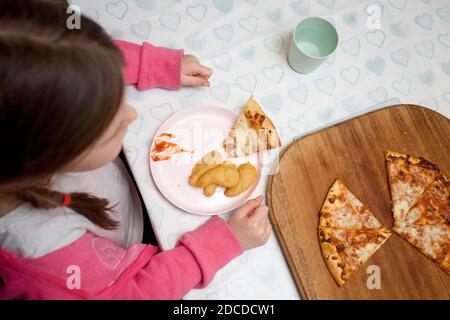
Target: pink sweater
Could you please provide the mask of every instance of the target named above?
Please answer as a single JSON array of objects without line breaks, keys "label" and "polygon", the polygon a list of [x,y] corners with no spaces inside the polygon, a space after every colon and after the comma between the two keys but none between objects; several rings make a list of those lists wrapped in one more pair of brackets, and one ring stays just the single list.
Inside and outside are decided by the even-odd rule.
[{"label": "pink sweater", "polygon": [[[232,231],[224,220],[216,216],[210,219],[196,230],[185,234],[173,250],[158,253],[158,248],[151,245],[138,244],[126,249],[119,246],[107,239],[96,236],[89,232],[67,246],[37,258],[25,258],[0,248],[0,299],[180,299],[192,289],[206,286],[212,279],[217,271],[243,251]],[[115,41],[116,45],[122,49],[126,63],[124,73],[127,84],[134,84],[140,90],[156,87],[175,89],[180,87],[180,68],[183,51],[156,47],[146,43],[142,46],[122,41]]]}]

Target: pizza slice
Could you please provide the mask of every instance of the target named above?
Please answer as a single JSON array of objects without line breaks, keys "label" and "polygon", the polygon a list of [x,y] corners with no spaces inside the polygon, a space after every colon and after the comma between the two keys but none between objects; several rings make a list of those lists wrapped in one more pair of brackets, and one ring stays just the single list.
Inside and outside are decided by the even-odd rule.
[{"label": "pizza slice", "polygon": [[223,143],[223,147],[229,156],[234,157],[240,157],[263,151],[277,148],[281,145],[279,136],[273,123],[262,109],[260,105],[251,96],[242,110],[229,134]]},{"label": "pizza slice", "polygon": [[446,273],[450,275],[450,226],[447,224],[427,224],[423,225],[394,226],[393,230],[412,245],[421,251],[426,256],[429,258],[445,271]]},{"label": "pizza slice", "polygon": [[389,238],[390,234],[389,230],[367,229],[344,229],[325,227],[319,228],[319,237],[322,254],[329,270],[335,280],[339,286],[343,285],[359,267],[365,263],[383,244]]},{"label": "pizza slice", "polygon": [[355,271],[371,257],[391,235],[391,232],[381,224],[367,207],[349,191],[342,181],[337,179],[330,188],[319,215],[319,222],[318,231],[320,244],[323,257],[330,272],[340,287],[350,278],[351,274]]},{"label": "pizza slice", "polygon": [[337,179],[330,188],[319,215],[319,226],[326,227],[331,227],[349,229],[357,229],[366,228],[375,229],[382,228],[382,225],[365,205],[351,193],[341,180]]},{"label": "pizza slice", "polygon": [[405,154],[396,152],[388,151],[386,154],[386,164],[388,173],[390,189],[393,206],[394,225],[404,225],[406,222],[406,215],[410,209],[416,202],[422,194],[434,180],[439,172],[439,168],[434,164],[421,157],[420,158]]},{"label": "pizza slice", "polygon": [[423,193],[407,213],[405,216],[405,225],[443,224],[450,225],[450,182],[448,178],[441,172]]}]

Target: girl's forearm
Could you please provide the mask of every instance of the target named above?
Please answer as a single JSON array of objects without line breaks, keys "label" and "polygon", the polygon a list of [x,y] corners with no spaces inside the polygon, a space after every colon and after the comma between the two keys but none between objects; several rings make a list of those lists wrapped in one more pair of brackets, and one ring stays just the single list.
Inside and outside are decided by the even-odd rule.
[{"label": "girl's forearm", "polygon": [[135,85],[138,90],[144,90],[153,88],[178,89],[182,86],[180,80],[181,72],[181,64],[184,53],[183,50],[172,49],[161,47],[157,47],[145,41],[142,46],[128,41],[117,40],[113,40],[117,47],[122,51],[124,59],[125,65],[123,70],[125,81],[127,85]]}]

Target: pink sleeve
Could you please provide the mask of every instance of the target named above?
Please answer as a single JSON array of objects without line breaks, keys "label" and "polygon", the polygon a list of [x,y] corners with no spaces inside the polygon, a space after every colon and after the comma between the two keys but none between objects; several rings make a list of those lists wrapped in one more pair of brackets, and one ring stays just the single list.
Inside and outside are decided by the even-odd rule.
[{"label": "pink sleeve", "polygon": [[206,286],[213,278],[217,271],[243,252],[239,242],[225,220],[217,216],[211,218],[196,230],[185,234],[174,249],[157,254],[158,248],[151,245],[136,244],[128,248],[124,248],[105,238],[100,237],[88,232],[67,246],[37,258],[25,258],[0,249],[0,280],[3,279],[4,285],[0,285],[0,299],[23,298],[38,299],[180,299],[192,289]]},{"label": "pink sleeve", "polygon": [[213,217],[196,230],[185,234],[181,239],[178,246],[171,250],[157,254],[141,269],[131,278],[121,285],[117,284],[115,291],[109,298],[126,299],[138,297],[148,299],[180,299],[184,296],[193,288],[200,288],[206,286],[213,278],[216,272],[223,267],[231,260],[243,252],[241,246],[226,222],[218,217]]},{"label": "pink sleeve", "polygon": [[134,43],[120,40],[113,40],[117,47],[122,51],[125,61],[124,74],[125,80],[128,85],[135,85],[139,91],[157,87],[169,89],[179,89],[181,86],[181,62],[184,54],[183,50],[179,50],[153,46],[152,44],[145,42],[141,46]]}]

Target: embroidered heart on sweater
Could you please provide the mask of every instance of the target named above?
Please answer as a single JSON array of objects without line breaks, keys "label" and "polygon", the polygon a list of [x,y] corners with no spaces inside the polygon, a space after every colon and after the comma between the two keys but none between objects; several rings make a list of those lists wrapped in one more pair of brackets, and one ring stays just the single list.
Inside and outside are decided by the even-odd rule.
[{"label": "embroidered heart on sweater", "polygon": [[100,262],[107,268],[114,271],[124,257],[126,253],[124,249],[114,244],[109,240],[101,238],[96,238],[92,240],[92,246]]}]

